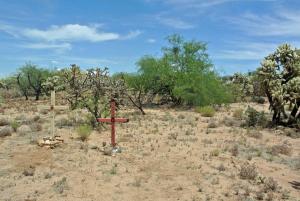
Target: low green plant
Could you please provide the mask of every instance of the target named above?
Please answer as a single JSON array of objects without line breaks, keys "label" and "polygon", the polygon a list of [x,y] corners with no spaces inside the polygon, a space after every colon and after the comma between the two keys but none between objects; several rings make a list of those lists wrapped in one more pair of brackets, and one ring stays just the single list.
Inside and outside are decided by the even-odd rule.
[{"label": "low green plant", "polygon": [[81,125],[77,127],[77,132],[79,136],[79,137],[82,141],[86,141],[90,135],[92,131],[92,127],[89,125]]},{"label": "low green plant", "polygon": [[268,122],[267,118],[264,111],[260,112],[259,112],[253,108],[252,107],[248,107],[245,113],[245,126],[248,127],[254,127],[258,126],[262,127],[266,127]]},{"label": "low green plant", "polygon": [[10,125],[13,129],[15,131],[15,133],[20,126],[20,123],[14,120],[14,121],[11,122]]},{"label": "low green plant", "polygon": [[202,107],[196,107],[196,112],[200,113],[202,116],[207,117],[213,117],[215,113],[215,109],[211,106],[206,106]]}]

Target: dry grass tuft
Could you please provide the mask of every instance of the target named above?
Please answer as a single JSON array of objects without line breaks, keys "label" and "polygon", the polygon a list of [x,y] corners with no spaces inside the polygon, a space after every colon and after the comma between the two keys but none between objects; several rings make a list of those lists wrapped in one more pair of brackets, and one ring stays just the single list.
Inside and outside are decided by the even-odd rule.
[{"label": "dry grass tuft", "polygon": [[239,174],[241,179],[252,180],[254,180],[257,176],[258,175],[256,166],[254,164],[250,164],[248,162],[244,163],[241,167],[240,174]]}]

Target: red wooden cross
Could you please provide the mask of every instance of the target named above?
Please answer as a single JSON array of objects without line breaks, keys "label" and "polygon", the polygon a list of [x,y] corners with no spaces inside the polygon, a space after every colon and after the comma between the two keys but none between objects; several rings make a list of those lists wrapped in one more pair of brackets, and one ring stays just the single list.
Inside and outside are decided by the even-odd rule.
[{"label": "red wooden cross", "polygon": [[97,121],[100,122],[111,123],[111,144],[114,148],[116,144],[115,137],[115,122],[125,123],[129,121],[129,119],[123,118],[116,118],[115,116],[115,112],[116,104],[114,99],[111,99],[111,103],[110,101],[111,107],[111,118],[97,118]]}]

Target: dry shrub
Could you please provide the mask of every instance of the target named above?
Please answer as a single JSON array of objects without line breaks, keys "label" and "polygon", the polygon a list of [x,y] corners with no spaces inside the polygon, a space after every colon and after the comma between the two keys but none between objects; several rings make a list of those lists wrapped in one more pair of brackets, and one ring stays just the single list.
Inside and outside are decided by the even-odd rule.
[{"label": "dry shrub", "polygon": [[250,164],[247,162],[245,163],[241,166],[240,174],[239,174],[241,179],[254,180],[257,176],[258,175],[256,166],[254,164]]},{"label": "dry shrub", "polygon": [[68,119],[70,118],[64,117],[60,117],[56,119],[55,124],[56,126],[60,128],[65,127],[69,127],[73,125],[72,120]]},{"label": "dry shrub", "polygon": [[8,118],[2,117],[0,117],[0,126],[4,126],[9,125],[9,121]]},{"label": "dry shrub", "polygon": [[210,128],[217,128],[218,126],[216,122],[217,121],[212,120],[214,121],[211,121],[209,122],[207,127]]},{"label": "dry shrub", "polygon": [[240,122],[236,120],[232,119],[234,118],[230,118],[226,116],[225,116],[222,121],[223,124],[228,127],[240,126]]},{"label": "dry shrub", "polygon": [[285,144],[280,144],[282,145],[275,145],[270,148],[270,153],[273,155],[283,154],[284,155],[291,155],[292,151],[292,149],[289,145]]},{"label": "dry shrub", "polygon": [[264,191],[267,192],[272,191],[276,191],[278,188],[278,183],[271,177],[270,177],[266,179],[264,183]]},{"label": "dry shrub", "polygon": [[5,127],[0,127],[0,137],[11,136],[11,135],[13,131],[13,129],[9,126],[3,126]]},{"label": "dry shrub", "polygon": [[30,125],[31,131],[35,132],[42,131],[42,125],[38,123],[34,123]]},{"label": "dry shrub", "polygon": [[26,135],[27,134],[32,132],[32,131],[30,127],[31,126],[25,125],[20,126],[17,130],[17,133],[22,136]]},{"label": "dry shrub", "polygon": [[239,148],[238,144],[235,144],[230,150],[230,151],[233,157],[234,155],[235,157],[238,156],[239,152]]},{"label": "dry shrub", "polygon": [[243,115],[244,111],[243,109],[237,109],[233,112],[232,116],[237,119],[242,120],[243,119]]},{"label": "dry shrub", "polygon": [[253,138],[260,139],[262,138],[262,133],[256,130],[247,130],[247,131],[246,135]]}]

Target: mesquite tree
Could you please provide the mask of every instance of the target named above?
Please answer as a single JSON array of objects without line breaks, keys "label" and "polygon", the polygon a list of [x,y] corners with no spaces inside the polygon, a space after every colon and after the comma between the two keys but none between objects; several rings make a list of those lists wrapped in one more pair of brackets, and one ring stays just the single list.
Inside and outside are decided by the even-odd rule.
[{"label": "mesquite tree", "polygon": [[[270,104],[270,108],[273,112],[273,116],[272,121],[276,124],[281,124],[290,125],[295,122],[300,120],[299,105],[300,107],[300,55],[298,51],[287,44],[282,44],[284,45],[279,46],[276,51],[268,56],[262,61],[261,66],[258,70],[259,76],[261,77],[263,86],[267,97]],[[285,106],[289,106],[292,112],[288,113]]]}]

